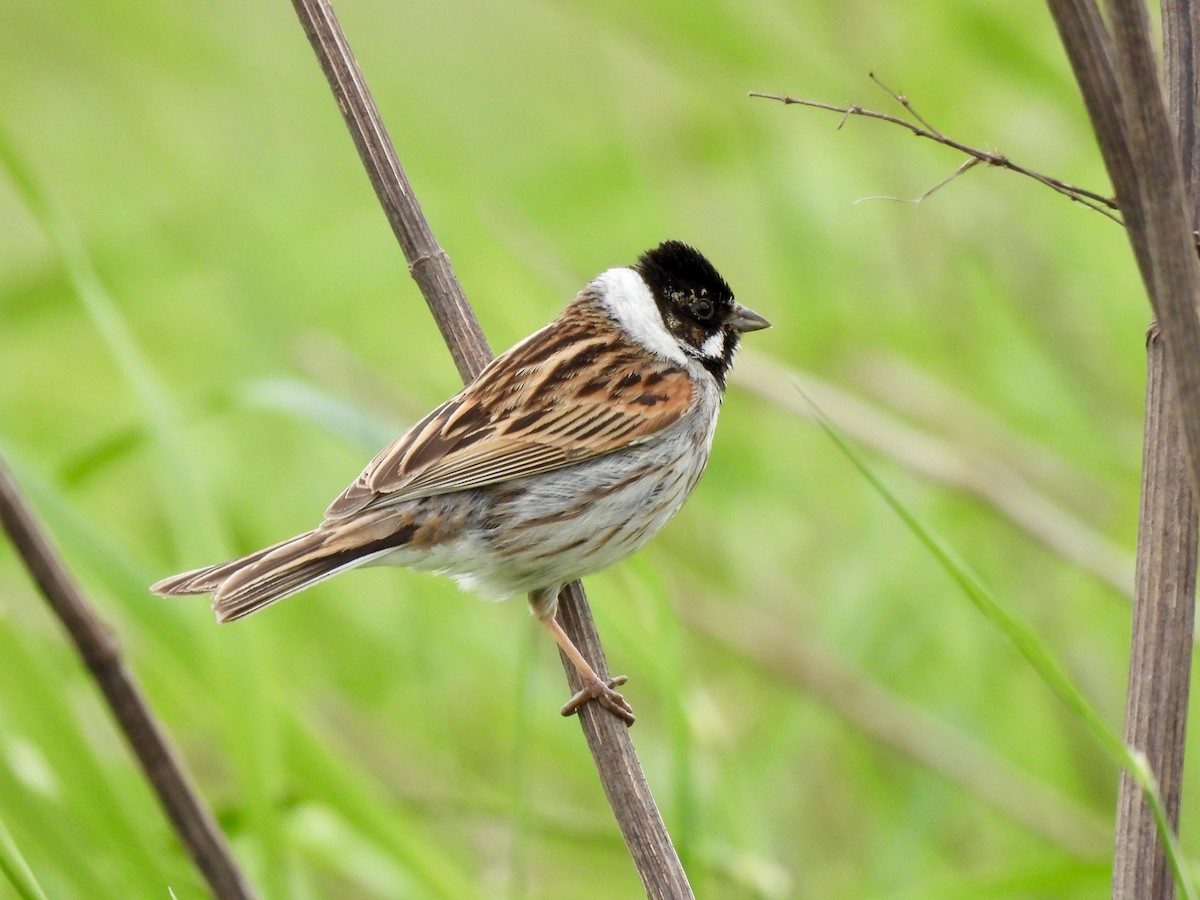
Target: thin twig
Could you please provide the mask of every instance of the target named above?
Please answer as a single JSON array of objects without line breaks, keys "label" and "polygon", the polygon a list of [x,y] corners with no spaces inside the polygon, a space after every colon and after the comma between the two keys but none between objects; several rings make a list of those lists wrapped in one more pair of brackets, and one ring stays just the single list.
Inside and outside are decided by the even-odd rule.
[{"label": "thin twig", "polygon": [[962,163],[947,177],[933,185],[916,198],[910,199],[892,197],[884,195],[868,196],[855,201],[855,204],[868,200],[888,200],[896,202],[907,202],[919,205],[935,193],[976,166],[980,164],[980,160],[973,158],[969,158]]},{"label": "thin twig", "polygon": [[219,900],[254,897],[208,807],[188,779],[182,763],[150,709],[132,673],[127,669],[117,641],[75,582],[4,464],[0,459],[0,521],[25,566],[69,636],[107,702],[119,726],[186,849]]},{"label": "thin twig", "polygon": [[869,78],[912,116],[928,131],[939,138],[944,138],[944,135],[917,112],[906,95],[902,95],[894,91],[886,85],[873,72],[869,72]]},{"label": "thin twig", "polygon": [[[374,188],[429,307],[465,381],[479,372],[492,357],[479,325],[453,273],[446,254],[436,242],[398,158],[346,38],[327,0],[293,0],[293,5],[328,80]],[[648,896],[657,898],[691,898],[691,889],[646,781],[625,724],[593,702],[582,707],[579,718],[602,784]],[[559,615],[564,630],[600,674],[606,673],[600,642],[581,585],[576,581],[560,594]],[[574,685],[575,668],[563,657],[564,669]]]},{"label": "thin twig", "polygon": [[[841,113],[839,130],[849,117],[854,116],[876,119],[905,128],[915,136],[925,138],[956,150],[985,165],[1005,169],[1030,178],[1120,224],[1122,220],[1113,212],[1119,212],[1120,208],[1115,199],[1038,172],[1016,163],[1004,155],[970,146],[946,135],[932,125],[917,112],[907,97],[891,90],[872,73],[870,78],[909,114],[916,121],[865,108],[857,104],[842,106],[780,94],[751,91],[748,96],[778,101],[787,105],[798,105]],[[942,182],[923,195],[931,194],[946,182]],[[957,177],[967,169],[960,169],[950,178]]]}]

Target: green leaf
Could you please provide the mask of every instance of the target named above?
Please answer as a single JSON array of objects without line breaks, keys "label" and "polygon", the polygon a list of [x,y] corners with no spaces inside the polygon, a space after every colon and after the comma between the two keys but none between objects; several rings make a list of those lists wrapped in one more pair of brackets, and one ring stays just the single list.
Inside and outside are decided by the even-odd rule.
[{"label": "green leaf", "polygon": [[945,541],[924,525],[871,468],[823,411],[810,399],[798,382],[792,382],[812,408],[815,419],[836,445],[905,524],[974,605],[1014,646],[1046,684],[1085,725],[1097,742],[1114,763],[1127,769],[1142,789],[1153,812],[1160,836],[1180,890],[1188,900],[1197,900],[1194,888],[1184,869],[1177,839],[1167,820],[1165,808],[1155,777],[1142,753],[1126,744],[1116,730],[1086,697],[1048,644],[1028,621],[1014,608],[1004,603],[978,578]]},{"label": "green leaf", "polygon": [[46,896],[0,817],[0,869],[21,900],[46,900]]}]

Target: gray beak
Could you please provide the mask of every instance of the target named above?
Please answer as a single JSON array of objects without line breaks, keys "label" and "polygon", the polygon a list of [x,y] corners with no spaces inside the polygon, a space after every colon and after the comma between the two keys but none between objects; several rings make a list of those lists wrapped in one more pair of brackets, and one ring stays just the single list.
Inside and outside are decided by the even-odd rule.
[{"label": "gray beak", "polygon": [[733,312],[726,320],[726,324],[733,326],[737,331],[742,333],[764,329],[770,327],[771,323],[762,316],[750,309],[739,304],[735,304]]}]

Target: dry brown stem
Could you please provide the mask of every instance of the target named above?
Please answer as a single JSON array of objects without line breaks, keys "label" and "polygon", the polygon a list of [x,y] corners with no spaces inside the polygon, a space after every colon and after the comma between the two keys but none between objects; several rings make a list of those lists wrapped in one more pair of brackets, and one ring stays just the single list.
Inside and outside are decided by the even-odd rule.
[{"label": "dry brown stem", "polygon": [[[330,4],[324,0],[293,0],[293,5],[323,69],[374,188],[416,280],[464,380],[469,380],[491,360],[491,353],[443,249],[438,245],[404,172],[357,63]],[[579,719],[603,786],[648,897],[685,899],[693,894],[649,788],[624,722],[591,702],[581,709]],[[560,595],[559,619],[565,631],[598,673],[607,674],[598,635],[581,585],[575,581]],[[573,691],[578,689],[576,670],[564,656],[562,661]]]},{"label": "dry brown stem", "polygon": [[[1156,66],[1149,12],[1139,0],[1107,0],[1105,18],[1092,0],[1047,0],[1077,80],[1126,223],[1127,233],[1163,337],[1160,345],[1153,332],[1148,347],[1148,381],[1137,583],[1125,732],[1126,741],[1144,754],[1161,787],[1167,827],[1177,830],[1184,745],[1196,573],[1194,490],[1200,483],[1200,319],[1196,314],[1200,285],[1194,229],[1197,218],[1194,180],[1184,180],[1198,165],[1194,113],[1197,60],[1194,3],[1164,0],[1163,12],[1173,117],[1168,115]],[[1123,774],[1118,805],[1117,842],[1113,875],[1113,898],[1173,898],[1176,886],[1147,802],[1127,774]]]},{"label": "dry brown stem", "polygon": [[216,897],[222,900],[237,900],[254,897],[207,805],[188,779],[182,763],[153,714],[135,678],[126,665],[117,640],[75,582],[4,463],[0,459],[0,522],[22,561],[68,635],[103,696],[180,839]]},{"label": "dry brown stem", "polygon": [[[1137,566],[1124,735],[1126,743],[1144,752],[1158,782],[1173,829],[1178,827],[1186,730],[1196,582],[1197,512],[1188,480],[1187,462],[1161,336],[1154,327],[1148,336],[1146,410]],[[1153,814],[1133,776],[1122,771],[1119,787],[1113,894],[1115,900],[1174,897],[1174,878],[1161,847]]]}]

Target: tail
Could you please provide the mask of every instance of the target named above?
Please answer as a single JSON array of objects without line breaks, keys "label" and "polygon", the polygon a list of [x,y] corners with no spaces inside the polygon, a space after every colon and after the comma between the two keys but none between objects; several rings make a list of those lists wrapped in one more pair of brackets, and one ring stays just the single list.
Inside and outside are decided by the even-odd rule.
[{"label": "tail", "polygon": [[362,533],[379,530],[336,524],[321,527],[243,557],[219,564],[179,574],[160,581],[149,588],[153,593],[166,597],[212,593],[212,607],[219,623],[236,620],[349,569],[363,565],[407,542],[411,532],[401,526],[380,537]]}]

